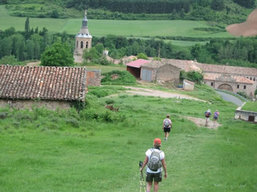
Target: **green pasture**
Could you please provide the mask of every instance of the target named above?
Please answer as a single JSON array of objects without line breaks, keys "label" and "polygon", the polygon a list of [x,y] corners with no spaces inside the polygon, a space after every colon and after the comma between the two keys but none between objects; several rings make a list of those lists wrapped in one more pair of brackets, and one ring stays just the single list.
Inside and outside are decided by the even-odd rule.
[{"label": "green pasture", "polygon": [[[207,28],[211,27],[206,23],[208,22],[200,21],[171,20],[150,20],[145,21],[135,20],[89,20],[88,24],[90,32],[94,36],[105,36],[110,34],[115,35],[120,35],[130,37],[136,36],[137,37],[144,37],[167,36],[174,36],[193,37],[197,38],[198,37],[216,37],[220,38],[225,37],[231,37],[227,32],[222,32],[200,31],[196,29],[200,29]],[[82,15],[80,19],[60,19],[38,18],[30,18],[30,27],[32,28],[39,27],[40,30],[45,27],[51,32],[66,32],[69,34],[76,34],[80,30],[82,19]],[[24,30],[24,24],[26,18],[14,17],[8,15],[6,8],[2,5],[0,8],[0,21],[1,31],[14,26],[16,30]]]},{"label": "green pasture", "polygon": [[257,102],[253,102],[249,101],[250,102],[246,102],[246,103],[243,107],[242,109],[245,110],[257,112]]},{"label": "green pasture", "polygon": [[[158,136],[163,140],[162,121],[166,114],[170,113],[174,125],[168,141],[163,141],[162,148],[165,152],[168,172],[168,177],[160,185],[160,191],[171,192],[222,192],[226,191],[241,192],[252,192],[257,190],[256,178],[257,174],[256,147],[257,125],[234,120],[235,105],[222,101],[215,92],[200,86],[191,95],[209,101],[205,102],[175,99],[164,99],[156,97],[130,96],[125,93],[125,88],[118,86],[103,86],[99,87],[90,87],[87,96],[87,108],[79,112],[73,109],[66,111],[58,110],[53,112],[42,109],[25,110],[21,111],[12,109],[0,109],[0,191],[17,192],[46,192],[97,192],[101,191],[110,192],[126,192],[139,191],[139,173],[138,164],[139,160],[143,160],[145,151],[152,146],[153,139]],[[220,113],[219,123],[223,125],[216,130],[197,126],[184,117],[189,116],[203,118],[203,112],[209,108],[213,110],[219,109]],[[119,109],[117,113],[104,108],[107,103],[111,103]]]},{"label": "green pasture", "polygon": [[102,72],[100,73],[105,73],[110,72],[116,70],[122,71],[127,69],[126,68],[124,65],[110,65],[106,66],[102,65],[89,65],[91,66],[87,66],[85,67],[89,70],[99,70]]}]

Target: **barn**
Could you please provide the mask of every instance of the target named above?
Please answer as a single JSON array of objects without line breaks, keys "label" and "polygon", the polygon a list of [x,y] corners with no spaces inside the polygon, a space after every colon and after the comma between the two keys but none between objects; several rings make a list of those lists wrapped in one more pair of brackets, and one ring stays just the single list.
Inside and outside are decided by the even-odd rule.
[{"label": "barn", "polygon": [[179,78],[181,69],[168,63],[167,63],[160,61],[152,61],[148,63],[146,63],[141,65],[141,72],[140,76],[142,80],[152,82],[152,81],[159,82],[171,81],[175,82],[179,82]]}]

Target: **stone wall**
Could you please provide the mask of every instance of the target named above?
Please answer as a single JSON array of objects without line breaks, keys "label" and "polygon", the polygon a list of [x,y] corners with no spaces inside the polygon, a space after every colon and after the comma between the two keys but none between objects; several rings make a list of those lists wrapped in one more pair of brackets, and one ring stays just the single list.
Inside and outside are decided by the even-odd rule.
[{"label": "stone wall", "polygon": [[239,110],[237,109],[235,113],[235,119],[239,119],[251,122],[257,123],[257,112],[253,112],[249,111]]},{"label": "stone wall", "polygon": [[194,90],[194,83],[190,81],[184,79],[183,82],[183,89],[186,90],[190,91]]},{"label": "stone wall", "polygon": [[24,100],[6,100],[0,99],[0,108],[9,107],[17,109],[31,109],[35,107],[37,108],[42,107],[46,108],[50,110],[55,110],[59,108],[60,109],[69,109],[70,107],[70,102],[62,101],[42,101]]},{"label": "stone wall", "polygon": [[178,82],[179,80],[180,73],[180,69],[174,66],[167,64],[165,65],[164,65],[160,67],[156,70],[155,77],[156,81],[173,81]]},{"label": "stone wall", "polygon": [[229,82],[224,82],[209,80],[204,80],[205,84],[206,84],[214,88],[215,89],[221,89],[220,87],[224,85],[228,85],[230,86],[232,90],[230,90],[226,89],[226,90],[231,91],[235,93],[242,92],[246,93],[248,96],[253,97],[255,89],[255,85],[239,83]]},{"label": "stone wall", "polygon": [[100,86],[101,84],[101,71],[99,70],[94,70],[90,71],[87,71],[87,81],[86,79],[87,83],[87,86]]}]

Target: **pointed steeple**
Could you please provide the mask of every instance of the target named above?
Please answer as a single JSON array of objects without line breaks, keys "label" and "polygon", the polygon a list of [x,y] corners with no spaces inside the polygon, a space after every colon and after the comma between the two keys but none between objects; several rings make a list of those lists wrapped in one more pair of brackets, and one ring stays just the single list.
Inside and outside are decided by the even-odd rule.
[{"label": "pointed steeple", "polygon": [[87,10],[85,10],[84,19],[83,17],[82,24],[79,34],[83,36],[90,36],[90,34],[88,28],[88,23],[87,14]]}]

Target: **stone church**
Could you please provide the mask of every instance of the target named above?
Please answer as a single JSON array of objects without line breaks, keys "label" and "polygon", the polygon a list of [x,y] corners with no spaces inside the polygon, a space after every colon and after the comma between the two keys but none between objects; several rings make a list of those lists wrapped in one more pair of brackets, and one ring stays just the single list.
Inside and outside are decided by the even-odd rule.
[{"label": "stone church", "polygon": [[89,32],[88,27],[87,11],[85,11],[85,13],[84,17],[82,21],[82,25],[80,30],[78,34],[76,35],[75,40],[74,60],[74,61],[78,63],[82,63],[83,61],[83,57],[82,59],[83,53],[83,51],[86,49],[90,49],[92,46],[92,37]]}]

